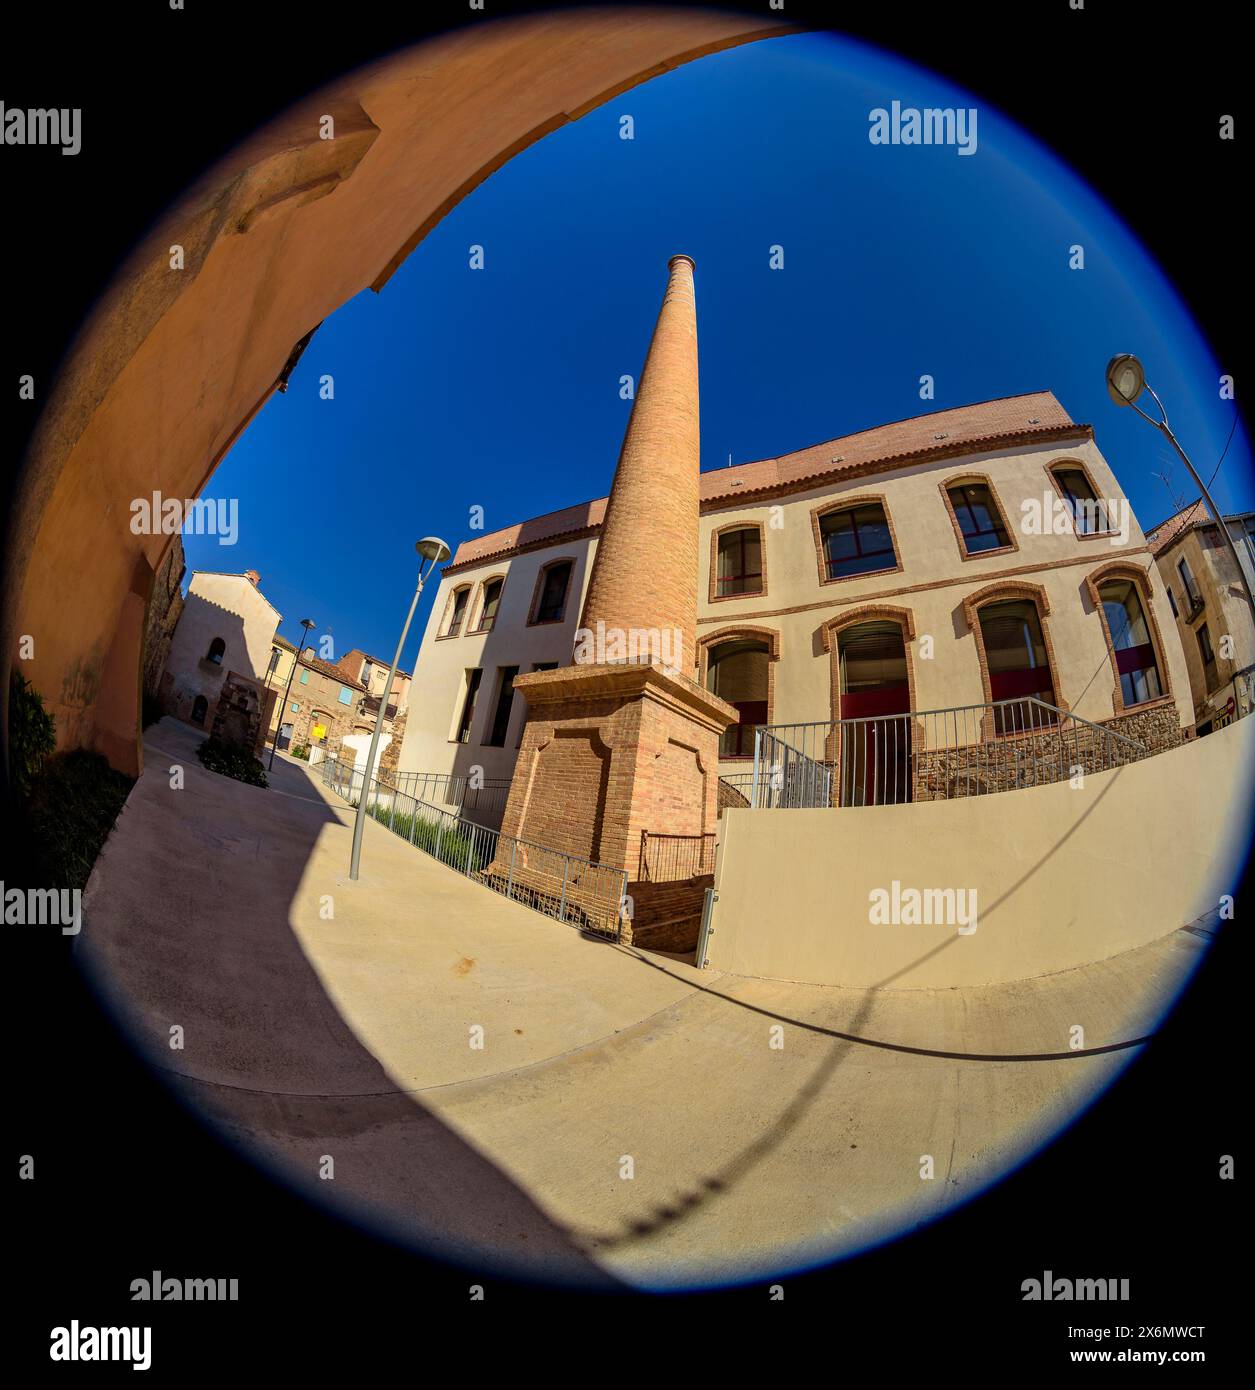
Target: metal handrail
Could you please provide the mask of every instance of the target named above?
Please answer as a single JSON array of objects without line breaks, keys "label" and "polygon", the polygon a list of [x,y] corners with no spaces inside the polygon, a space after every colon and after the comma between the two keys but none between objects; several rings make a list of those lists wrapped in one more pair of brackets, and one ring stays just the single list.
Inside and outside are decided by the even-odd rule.
[{"label": "metal handrail", "polygon": [[908,801],[946,799],[1040,786],[1107,769],[1148,756],[1151,750],[1134,738],[1031,696],[1011,700],[790,725],[763,726],[756,731],[750,807],[819,807],[898,804]]},{"label": "metal handrail", "polygon": [[[367,811],[386,828],[443,863],[499,893],[563,923],[619,940],[627,901],[627,871],[512,836],[404,792],[372,776],[366,790],[363,774],[350,764],[327,758],[322,764],[322,782],[346,800],[367,795]],[[420,837],[419,824],[428,826]]]}]

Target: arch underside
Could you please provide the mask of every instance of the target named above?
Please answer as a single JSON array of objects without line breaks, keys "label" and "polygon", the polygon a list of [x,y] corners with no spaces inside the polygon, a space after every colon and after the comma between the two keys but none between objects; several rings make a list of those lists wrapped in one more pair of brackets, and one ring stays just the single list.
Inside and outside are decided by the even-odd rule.
[{"label": "arch underside", "polygon": [[[139,711],[144,620],[153,576],[172,537],[130,533],[131,502],[159,490],[165,498],[193,498],[288,371],[304,338],[364,287],[379,290],[407,255],[450,209],[510,158],[546,134],[653,76],[713,52],[794,29],[734,14],[611,9],[539,16],[470,27],[361,69],[298,105],[246,142],[192,188],[142,243],[80,334],[37,428],[16,497],[6,552],[3,677],[0,688],[7,728],[8,669],[20,635],[33,636],[34,655],[21,668],[56,717],[59,747],[93,747],[131,775],[140,771]],[[335,140],[320,139],[320,119],[335,119]],[[170,267],[174,246],[182,247],[182,269]]]}]

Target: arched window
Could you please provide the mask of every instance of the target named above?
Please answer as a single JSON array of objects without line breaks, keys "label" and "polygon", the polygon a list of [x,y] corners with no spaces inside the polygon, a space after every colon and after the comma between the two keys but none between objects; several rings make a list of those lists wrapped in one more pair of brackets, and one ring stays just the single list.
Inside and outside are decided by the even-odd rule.
[{"label": "arched window", "polygon": [[712,692],[735,707],[740,715],[740,722],[728,727],[721,740],[719,754],[720,758],[748,758],[753,756],[755,728],[769,722],[769,672],[770,646],[766,640],[754,637],[732,637],[727,641],[710,645],[707,657],[706,684]]},{"label": "arched window", "polygon": [[445,637],[455,637],[459,635],[464,621],[468,602],[471,591],[471,585],[463,585],[453,591],[450,596],[449,603],[449,609],[444,631],[441,635]]},{"label": "arched window", "polygon": [[205,660],[221,666],[225,651],[225,643],[223,639],[216,637],[210,643]]},{"label": "arched window", "polygon": [[492,629],[499,608],[504,581],[501,576],[486,580],[483,586],[480,612],[475,632],[486,632]]},{"label": "arched window", "polygon": [[191,713],[191,721],[195,724],[203,726],[207,716],[208,704],[206,697],[200,695],[194,700]]},{"label": "arched window", "polygon": [[565,616],[569,589],[575,563],[568,558],[548,562],[538,574],[533,603],[533,611],[529,621],[531,625],[561,622]]},{"label": "arched window", "polygon": [[967,478],[953,479],[943,484],[942,491],[948,505],[964,557],[972,557],[998,550],[1018,548],[1008,528],[992,484],[983,475]]},{"label": "arched window", "polygon": [[1112,528],[1106,500],[1099,497],[1088,473],[1079,462],[1067,461],[1050,465],[1048,472],[1073,523],[1076,534],[1080,537],[1098,536],[1110,534]]},{"label": "arched window", "polygon": [[1032,599],[1011,598],[983,605],[978,612],[981,637],[988,671],[989,697],[994,706],[994,731],[1000,734],[1024,731],[1054,719],[1033,700],[1052,706],[1056,704],[1053,676],[1037,605]]},{"label": "arched window", "polygon": [[765,593],[762,530],[758,524],[733,526],[719,530],[714,536],[713,579],[710,596],[712,600],[761,594]]},{"label": "arched window", "polygon": [[911,800],[911,690],[903,628],[898,621],[877,619],[844,627],[837,634],[841,730],[840,745],[840,805],[900,804]]},{"label": "arched window", "polygon": [[1110,642],[1115,655],[1123,702],[1125,708],[1158,698],[1164,693],[1154,647],[1141,600],[1133,580],[1124,578],[1113,578],[1100,585],[1099,592]]},{"label": "arched window", "polygon": [[820,557],[821,582],[826,583],[867,574],[896,570],[899,566],[892,529],[887,511],[881,499],[870,498],[814,514]]}]

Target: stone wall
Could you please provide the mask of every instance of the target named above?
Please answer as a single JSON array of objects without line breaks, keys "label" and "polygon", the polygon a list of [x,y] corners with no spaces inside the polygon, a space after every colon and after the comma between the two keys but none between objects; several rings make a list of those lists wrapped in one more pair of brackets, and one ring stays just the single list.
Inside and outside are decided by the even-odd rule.
[{"label": "stone wall", "polygon": [[[1068,781],[1078,766],[1088,776],[1178,747],[1186,738],[1175,702],[1166,701],[1146,710],[1132,712],[1096,725],[1065,721],[1061,729],[991,738],[979,743],[938,750],[917,750],[913,757],[913,800],[918,802],[953,799]],[[1135,748],[1103,735],[1105,729],[1137,741]]]},{"label": "stone wall", "polygon": [[260,688],[255,681],[232,670],[226,676],[214,711],[210,733],[211,738],[218,743],[256,754],[260,749],[263,739],[262,704]]},{"label": "stone wall", "polygon": [[145,694],[154,697],[158,695],[174,632],[184,605],[180,587],[186,568],[181,536],[176,533],[155,575],[146,614],[143,644],[143,689]]}]

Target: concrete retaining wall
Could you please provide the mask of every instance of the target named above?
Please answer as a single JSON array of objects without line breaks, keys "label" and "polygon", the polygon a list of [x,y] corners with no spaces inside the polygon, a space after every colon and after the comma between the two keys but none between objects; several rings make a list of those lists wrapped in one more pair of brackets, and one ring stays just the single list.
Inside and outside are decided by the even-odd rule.
[{"label": "concrete retaining wall", "polygon": [[[711,967],[745,975],[862,987],[946,987],[1011,981],[1072,968],[1146,944],[1216,908],[1222,894],[1234,893],[1249,840],[1255,765],[1255,717],[1133,765],[1085,778],[1083,786],[1057,785],[979,797],[897,806],[820,810],[726,810],[720,822],[716,904],[709,954]],[[912,890],[950,890],[950,899],[931,898],[934,924],[912,922]],[[975,892],[975,931],[959,934],[956,916],[938,925],[936,908],[969,906]],[[873,908],[884,904],[892,921],[872,921]]]}]

